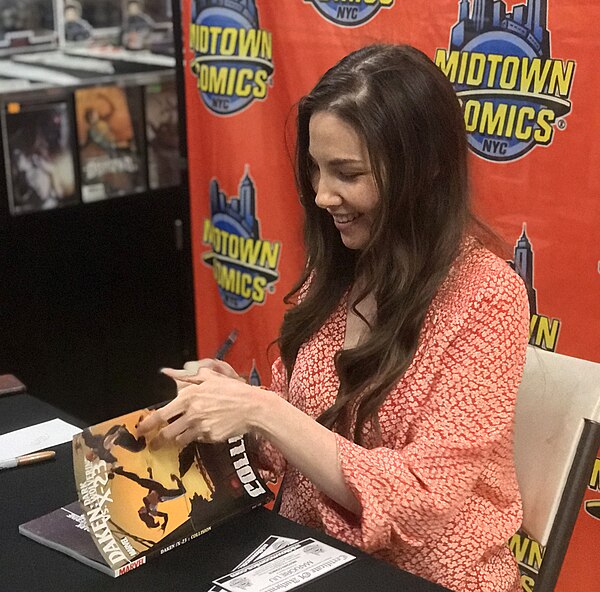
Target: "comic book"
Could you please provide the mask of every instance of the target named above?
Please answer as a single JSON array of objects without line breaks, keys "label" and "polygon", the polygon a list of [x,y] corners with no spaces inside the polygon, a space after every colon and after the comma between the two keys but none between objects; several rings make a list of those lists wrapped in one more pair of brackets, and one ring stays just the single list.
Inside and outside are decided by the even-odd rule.
[{"label": "comic book", "polygon": [[78,89],[75,93],[75,99],[83,202],[89,202],[141,192],[146,190],[141,103],[141,92],[139,87],[104,86]]},{"label": "comic book", "polygon": [[181,182],[179,138],[179,121],[176,89],[174,81],[150,85],[145,87],[146,129],[146,134],[148,150],[148,161],[149,183],[151,189],[179,186]]},{"label": "comic book", "polygon": [[73,155],[74,149],[74,132],[71,120],[71,112],[69,104],[65,101],[58,101],[53,103],[33,104],[11,102],[5,106],[4,118],[5,128],[5,151],[10,211],[13,215],[56,208],[79,203],[79,192],[77,187]]},{"label": "comic book", "polygon": [[79,502],[75,501],[41,517],[19,526],[20,533],[44,545],[60,551],[92,567],[109,575],[114,576],[113,570],[109,568],[95,544],[84,516]]},{"label": "comic book", "polygon": [[192,443],[182,448],[174,444],[153,451],[148,444],[155,434],[150,434],[145,438],[136,436],[136,424],[153,411],[141,410],[85,429],[73,439],[74,476],[80,501],[20,526],[20,532],[36,541],[63,552],[114,577],[118,576],[142,565],[150,558],[178,546],[208,531],[217,524],[271,500],[272,494],[250,463],[246,450],[246,441],[244,437],[231,438],[228,442],[217,444]]}]

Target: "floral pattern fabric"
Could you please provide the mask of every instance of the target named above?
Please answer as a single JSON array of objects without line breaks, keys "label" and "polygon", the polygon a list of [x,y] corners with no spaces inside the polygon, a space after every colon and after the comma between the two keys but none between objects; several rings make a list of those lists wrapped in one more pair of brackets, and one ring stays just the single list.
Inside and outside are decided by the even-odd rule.
[{"label": "floral pattern fabric", "polygon": [[[316,528],[413,573],[459,592],[512,592],[520,589],[517,565],[507,546],[508,538],[518,530],[522,517],[521,502],[514,469],[512,443],[515,399],[524,366],[529,327],[527,292],[519,277],[506,263],[469,238],[428,310],[413,361],[378,411],[382,439],[376,443],[368,424],[365,429],[366,446],[360,446],[336,434],[339,463],[346,483],[360,502],[361,517],[349,513],[320,492],[265,441],[260,456],[265,467],[286,476],[283,484],[281,514],[291,519]],[[314,419],[333,403],[340,384],[333,363],[335,353],[343,347],[348,304],[345,296],[322,328],[301,347],[288,385],[281,360],[275,361],[271,388]]]}]

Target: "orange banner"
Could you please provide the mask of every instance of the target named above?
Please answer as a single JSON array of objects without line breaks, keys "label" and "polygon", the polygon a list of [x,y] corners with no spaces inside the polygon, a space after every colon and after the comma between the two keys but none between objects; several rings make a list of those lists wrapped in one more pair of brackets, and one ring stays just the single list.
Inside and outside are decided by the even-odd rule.
[{"label": "orange banner", "polygon": [[[424,51],[451,80],[463,105],[471,152],[472,193],[477,212],[514,248],[513,258],[528,287],[531,310],[530,343],[545,349],[600,362],[599,324],[600,163],[600,112],[595,89],[600,87],[600,71],[596,63],[598,47],[596,31],[600,16],[600,5],[583,1],[525,0],[521,3],[499,0],[285,0],[184,0],[183,9],[186,99],[198,348],[200,357],[220,355],[254,383],[268,383],[270,363],[276,352],[267,348],[276,337],[285,308],[283,297],[293,285],[303,263],[302,212],[297,199],[292,168],[295,102],[314,86],[321,74],[349,51],[373,42],[409,43]],[[577,592],[598,589],[598,561],[591,562],[584,549],[600,549],[600,517],[596,505],[591,512],[583,508],[557,590]],[[532,590],[536,573],[523,562],[523,590]]]}]

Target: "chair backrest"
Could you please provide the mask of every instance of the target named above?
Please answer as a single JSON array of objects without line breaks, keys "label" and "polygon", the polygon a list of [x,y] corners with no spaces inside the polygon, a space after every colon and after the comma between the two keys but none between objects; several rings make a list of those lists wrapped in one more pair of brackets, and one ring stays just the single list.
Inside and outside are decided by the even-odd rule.
[{"label": "chair backrest", "polygon": [[600,420],[600,364],[549,352],[529,346],[527,353],[527,359],[522,382],[517,397],[515,429],[515,460],[518,480],[523,502],[523,529],[542,545],[546,546],[583,428],[583,419]]}]

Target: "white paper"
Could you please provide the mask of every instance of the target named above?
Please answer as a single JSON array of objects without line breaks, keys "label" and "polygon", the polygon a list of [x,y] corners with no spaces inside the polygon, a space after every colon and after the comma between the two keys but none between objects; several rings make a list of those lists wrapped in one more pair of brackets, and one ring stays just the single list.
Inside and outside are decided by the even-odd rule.
[{"label": "white paper", "polygon": [[282,537],[275,535],[271,535],[238,565],[232,570],[235,571],[250,564],[287,546],[298,541],[297,539]]},{"label": "white paper", "polygon": [[[282,537],[275,535],[271,535],[254,550],[240,563],[232,570],[235,571],[252,563],[282,548],[298,541],[297,539]],[[225,589],[220,586],[213,585],[207,592],[226,592]]]},{"label": "white paper", "polygon": [[71,441],[74,435],[81,432],[81,428],[77,427],[59,419],[55,419],[0,435],[0,460],[7,460],[48,448],[60,444]]},{"label": "white paper", "polygon": [[286,592],[293,589],[342,566],[354,560],[354,556],[316,540],[310,538],[287,546],[265,557],[214,581],[215,584],[231,592]]}]

